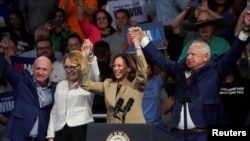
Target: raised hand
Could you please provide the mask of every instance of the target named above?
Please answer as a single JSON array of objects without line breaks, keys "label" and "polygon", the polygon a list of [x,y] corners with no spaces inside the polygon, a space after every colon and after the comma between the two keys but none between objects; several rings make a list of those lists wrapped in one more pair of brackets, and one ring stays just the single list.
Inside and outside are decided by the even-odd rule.
[{"label": "raised hand", "polygon": [[93,44],[92,43],[89,39],[85,39],[83,45],[82,43],[81,49],[83,57],[83,59],[84,59],[88,60],[89,58],[93,53],[92,52],[93,48]]},{"label": "raised hand", "polygon": [[84,1],[82,0],[74,0],[74,3],[79,6],[83,6],[84,5]]},{"label": "raised hand", "polygon": [[8,120],[8,118],[2,115],[0,115],[0,123],[7,124]]},{"label": "raised hand", "polygon": [[141,40],[145,35],[140,27],[132,27],[128,29],[129,34],[130,36],[134,41],[135,42],[140,42]]},{"label": "raised hand", "polygon": [[0,42],[0,52],[5,52],[3,51],[11,46],[11,42],[10,39],[6,38],[3,38]]},{"label": "raised hand", "polygon": [[249,28],[250,30],[250,10],[246,10],[245,14],[244,15],[244,21],[243,19],[244,26]]}]

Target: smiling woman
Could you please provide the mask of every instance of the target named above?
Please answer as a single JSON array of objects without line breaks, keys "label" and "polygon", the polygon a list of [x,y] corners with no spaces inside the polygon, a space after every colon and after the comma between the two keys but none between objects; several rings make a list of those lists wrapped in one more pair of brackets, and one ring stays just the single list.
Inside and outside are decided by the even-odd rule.
[{"label": "smiling woman", "polygon": [[77,50],[74,50],[72,51],[68,54],[65,56],[64,63],[64,67],[66,74],[69,84],[69,88],[71,88],[78,80],[78,70],[80,67],[80,65],[83,60],[83,58],[81,52]]},{"label": "smiling woman", "polygon": [[[47,133],[47,138],[51,141],[58,141],[56,140],[65,141],[73,141],[78,140],[85,141],[85,136],[87,124],[94,122],[92,114],[92,107],[93,103],[94,93],[88,91],[79,86],[80,84],[80,80],[79,71],[81,67],[81,63],[85,62],[89,64],[89,69],[91,69],[90,78],[93,81],[97,81],[99,77],[99,71],[96,58],[95,56],[91,58],[88,56],[89,52],[92,45],[88,43],[91,47],[87,47],[82,51],[82,52],[78,50],[74,50],[68,53],[63,61],[64,67],[66,73],[67,79],[62,81],[58,83],[55,94],[55,102],[52,109],[50,116],[50,120],[49,127]],[[87,40],[83,43],[86,45]]]},{"label": "smiling woman", "polygon": [[[118,54],[114,57],[112,68],[113,72],[111,78],[104,79],[104,82],[94,82],[89,80],[89,73],[91,72],[86,66],[82,66],[82,76],[81,85],[84,89],[104,95],[105,102],[107,111],[107,123],[145,123],[145,121],[142,110],[142,104],[143,92],[146,86],[147,80],[146,72],[147,68],[147,64],[144,56],[142,52],[140,47],[139,42],[134,42],[135,45],[136,55],[128,54],[124,53]],[[119,99],[123,99],[124,103],[122,103],[117,107]]]}]

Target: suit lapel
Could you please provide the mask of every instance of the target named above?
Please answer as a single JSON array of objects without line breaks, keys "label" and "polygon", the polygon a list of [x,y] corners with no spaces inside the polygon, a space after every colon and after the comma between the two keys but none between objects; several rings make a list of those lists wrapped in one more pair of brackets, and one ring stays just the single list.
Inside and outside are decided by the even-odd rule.
[{"label": "suit lapel", "polygon": [[39,103],[39,99],[37,91],[37,87],[35,83],[33,82],[33,78],[30,82],[30,86],[29,84],[30,88],[31,90],[32,88],[32,96],[34,100],[35,100],[38,105],[41,105]]},{"label": "suit lapel", "polygon": [[117,85],[116,81],[115,83],[114,81],[113,84],[112,82],[107,90],[108,95],[107,96],[110,104],[115,107],[116,103],[116,100],[113,99],[116,99]]},{"label": "suit lapel", "polygon": [[[110,99],[110,104],[111,102],[112,106],[115,106],[116,105],[116,101],[125,94],[125,92],[130,85],[128,84],[131,84],[127,82],[129,81],[125,81],[121,87],[118,93],[117,92],[117,82],[111,83],[109,89],[107,90],[108,92],[108,96],[109,98],[107,99]],[[115,101],[113,100],[111,99],[115,99]]]},{"label": "suit lapel", "polygon": [[122,87],[120,89],[119,93],[117,95],[117,100],[120,96],[121,97],[125,94],[125,90],[126,91],[128,87],[132,87],[130,82],[126,79],[127,80],[124,80]]}]

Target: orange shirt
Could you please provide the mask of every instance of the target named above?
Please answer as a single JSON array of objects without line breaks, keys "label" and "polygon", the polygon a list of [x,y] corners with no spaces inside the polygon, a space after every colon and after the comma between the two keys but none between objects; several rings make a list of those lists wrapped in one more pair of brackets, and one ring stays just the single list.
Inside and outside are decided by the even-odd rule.
[{"label": "orange shirt", "polygon": [[[85,37],[78,23],[77,14],[77,6],[74,2],[73,0],[69,0],[69,3],[68,6],[65,11],[67,16],[68,23],[72,31],[77,33],[81,38],[81,39],[85,39]],[[93,8],[95,10],[97,10],[98,3],[97,5],[97,0],[84,0],[84,6]],[[68,0],[60,0],[58,7],[61,8],[63,8],[67,2]],[[92,16],[90,15],[84,14],[84,19],[87,19],[91,24],[92,22]]]}]

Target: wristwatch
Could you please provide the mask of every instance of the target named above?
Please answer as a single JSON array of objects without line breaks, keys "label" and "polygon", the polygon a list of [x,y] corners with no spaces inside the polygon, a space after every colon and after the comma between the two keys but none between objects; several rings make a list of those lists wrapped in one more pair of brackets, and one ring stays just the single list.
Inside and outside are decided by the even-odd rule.
[{"label": "wristwatch", "polygon": [[91,52],[89,52],[89,59],[93,59],[94,58],[94,54]]},{"label": "wristwatch", "polygon": [[249,33],[250,31],[250,27],[246,27],[243,23],[242,27],[242,31],[246,32],[244,33]]}]

